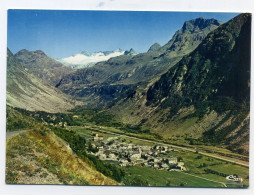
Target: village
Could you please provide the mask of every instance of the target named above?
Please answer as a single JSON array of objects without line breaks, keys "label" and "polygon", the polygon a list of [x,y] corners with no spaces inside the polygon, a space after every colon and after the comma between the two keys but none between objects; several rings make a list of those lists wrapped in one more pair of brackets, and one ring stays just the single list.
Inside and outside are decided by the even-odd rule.
[{"label": "village", "polygon": [[94,144],[91,144],[92,150],[87,151],[96,156],[101,160],[106,161],[110,161],[118,163],[118,165],[123,167],[126,166],[131,166],[138,165],[142,166],[153,167],[154,169],[172,171],[185,171],[184,163],[181,157],[169,156],[169,152],[175,150],[170,147],[166,146],[156,146],[158,145],[150,146],[143,146],[131,143],[127,143],[123,140],[121,141],[119,136],[106,138],[98,134],[94,134],[92,140]]}]

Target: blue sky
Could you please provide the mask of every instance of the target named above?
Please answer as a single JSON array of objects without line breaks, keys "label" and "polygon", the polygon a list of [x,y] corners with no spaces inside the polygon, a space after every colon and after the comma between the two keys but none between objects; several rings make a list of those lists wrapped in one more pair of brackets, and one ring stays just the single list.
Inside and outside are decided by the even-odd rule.
[{"label": "blue sky", "polygon": [[8,10],[8,46],[11,51],[15,53],[22,49],[26,49],[31,51],[38,50],[42,50],[52,57],[58,58],[67,57],[85,50],[92,52],[97,51],[101,51],[114,50],[118,48],[126,50],[132,48],[138,52],[146,52],[152,44],[156,42],[162,45],[166,44],[172,37],[175,32],[180,29],[185,21],[200,17],[207,18],[214,18],[219,20],[225,22],[239,14],[235,13],[225,13],[171,12],[163,12],[109,11],[79,11],[33,10]]}]

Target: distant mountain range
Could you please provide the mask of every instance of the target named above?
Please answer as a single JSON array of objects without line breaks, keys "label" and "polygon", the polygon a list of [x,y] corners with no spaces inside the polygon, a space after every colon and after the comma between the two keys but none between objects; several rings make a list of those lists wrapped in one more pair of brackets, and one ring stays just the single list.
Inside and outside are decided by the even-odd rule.
[{"label": "distant mountain range", "polygon": [[93,52],[83,51],[77,54],[72,55],[72,56],[60,59],[57,60],[66,66],[76,69],[84,68],[92,66],[98,62],[105,61],[109,60],[110,58],[128,54],[130,55],[134,55],[136,54],[134,50],[131,50],[131,54],[129,51],[124,51],[120,49],[116,49],[118,50],[110,51],[105,51]]},{"label": "distant mountain range", "polygon": [[156,44],[152,45],[148,52],[142,53],[136,55],[135,51],[132,49],[129,51],[124,52],[125,55],[115,57],[103,62],[100,62],[91,67],[80,69],[67,75],[63,76],[60,82],[56,86],[65,93],[70,94],[94,106],[98,105],[103,106],[112,102],[112,100],[121,96],[123,92],[133,87],[139,83],[150,82],[150,80],[159,77],[164,72],[176,64],[184,55],[189,53],[197,47],[209,32],[217,28],[222,23],[214,19],[206,19],[198,18],[198,19],[185,22],[182,28],[176,32],[172,39],[168,43],[161,47],[160,45]]}]

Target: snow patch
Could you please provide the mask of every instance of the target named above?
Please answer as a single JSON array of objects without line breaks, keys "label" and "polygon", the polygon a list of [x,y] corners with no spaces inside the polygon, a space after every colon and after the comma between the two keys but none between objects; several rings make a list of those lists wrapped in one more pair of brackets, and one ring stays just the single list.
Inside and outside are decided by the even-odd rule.
[{"label": "snow patch", "polygon": [[59,61],[64,64],[64,65],[73,67],[74,68],[79,68],[91,66],[98,62],[105,61],[109,60],[110,58],[119,56],[124,54],[124,51],[118,50],[114,51],[108,52],[98,52],[92,53],[86,52],[82,52],[69,57],[58,60]]}]

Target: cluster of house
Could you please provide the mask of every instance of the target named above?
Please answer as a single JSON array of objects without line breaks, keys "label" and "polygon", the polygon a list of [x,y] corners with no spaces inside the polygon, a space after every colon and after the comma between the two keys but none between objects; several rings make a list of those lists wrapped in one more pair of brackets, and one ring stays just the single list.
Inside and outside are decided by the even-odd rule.
[{"label": "cluster of house", "polygon": [[237,177],[239,176],[234,175],[230,175],[225,178],[228,180],[233,181],[241,183],[243,180],[244,179]]},{"label": "cluster of house", "polygon": [[131,166],[136,165],[149,166],[158,169],[171,171],[174,170],[182,170],[180,171],[186,170],[182,161],[177,159],[176,157],[170,156],[167,154],[167,151],[174,150],[170,147],[164,146],[144,146],[123,142],[119,140],[119,137],[110,137],[106,139],[96,133],[93,138],[94,143],[97,143],[92,146],[97,148],[96,152],[92,154],[96,156],[100,159],[106,161],[113,161],[117,162],[121,166]]}]

